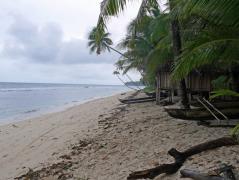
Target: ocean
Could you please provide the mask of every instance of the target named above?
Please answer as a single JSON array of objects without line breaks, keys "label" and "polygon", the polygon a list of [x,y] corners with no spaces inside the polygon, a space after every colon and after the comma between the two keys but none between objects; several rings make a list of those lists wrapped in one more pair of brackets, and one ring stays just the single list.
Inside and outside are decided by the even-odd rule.
[{"label": "ocean", "polygon": [[98,85],[64,84],[58,84],[36,83],[12,83],[0,82],[0,125],[25,119],[49,112],[58,111],[67,107],[69,107],[91,100],[98,98],[109,96],[119,93],[125,92],[129,90],[125,86],[115,85]]}]

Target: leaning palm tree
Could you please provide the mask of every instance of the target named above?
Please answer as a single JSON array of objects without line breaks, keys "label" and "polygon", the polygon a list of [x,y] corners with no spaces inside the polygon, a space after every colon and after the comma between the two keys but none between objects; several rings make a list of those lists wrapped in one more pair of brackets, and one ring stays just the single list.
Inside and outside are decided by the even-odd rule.
[{"label": "leaning palm tree", "polygon": [[102,51],[108,50],[109,51],[110,51],[110,47],[113,43],[111,39],[110,40],[109,35],[111,34],[103,32],[100,33],[97,29],[98,28],[93,28],[91,32],[89,33],[88,40],[89,40],[88,45],[90,49],[90,51],[91,53],[96,52],[98,55],[102,53]]},{"label": "leaning palm tree", "polygon": [[[111,49],[122,56],[127,57],[124,54],[112,47],[110,46],[114,44],[113,43],[111,39],[109,38],[110,34],[103,31],[99,31],[95,26],[89,34],[88,37],[89,42],[88,43],[89,48],[90,46],[90,51],[91,53],[95,52],[99,55],[100,54],[106,50],[108,50],[110,52]],[[127,76],[129,80],[134,82],[130,76],[128,74]],[[127,84],[121,79],[120,79],[120,81],[122,81],[125,86]],[[139,89],[140,90],[139,86],[138,89],[131,88],[130,89],[138,90]],[[118,79],[119,78],[119,74],[117,74]]]},{"label": "leaning palm tree", "polygon": [[113,43],[113,41],[109,38],[110,34],[111,33],[108,33],[103,30],[103,31],[98,29],[97,27],[94,27],[90,33],[89,32],[88,41],[89,39],[88,46],[90,47],[90,51],[91,53],[95,52],[99,55],[100,54],[106,50],[110,51],[111,50],[112,50],[117,53],[126,58],[129,58],[124,55],[124,54],[112,47]]}]

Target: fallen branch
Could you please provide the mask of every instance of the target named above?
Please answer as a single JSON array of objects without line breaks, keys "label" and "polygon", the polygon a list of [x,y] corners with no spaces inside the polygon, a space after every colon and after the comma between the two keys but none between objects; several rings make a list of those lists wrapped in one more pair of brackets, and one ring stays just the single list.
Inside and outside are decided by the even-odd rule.
[{"label": "fallen branch", "polygon": [[139,179],[143,179],[147,178],[152,179],[163,173],[170,174],[177,172],[186,160],[189,157],[193,155],[198,154],[204,151],[211,150],[219,147],[226,146],[238,145],[239,144],[236,138],[230,137],[223,137],[221,138],[203,143],[192,147],[183,152],[180,152],[173,148],[172,149],[168,151],[168,154],[175,158],[175,162],[173,163],[167,164],[163,164],[154,168],[153,168],[146,170],[134,172],[130,174],[127,178],[129,180]]}]

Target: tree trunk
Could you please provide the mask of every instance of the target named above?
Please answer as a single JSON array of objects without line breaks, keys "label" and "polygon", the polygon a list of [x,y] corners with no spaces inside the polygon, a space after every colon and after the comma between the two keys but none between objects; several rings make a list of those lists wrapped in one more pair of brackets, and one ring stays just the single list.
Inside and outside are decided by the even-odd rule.
[{"label": "tree trunk", "polygon": [[116,74],[117,78],[127,87],[130,89],[135,90],[137,91],[138,90],[129,86],[120,78],[118,74]]},{"label": "tree trunk", "polygon": [[232,89],[237,92],[239,93],[239,74],[238,70],[239,66],[235,66],[231,68],[231,72],[232,82]]},{"label": "tree trunk", "polygon": [[[173,49],[175,61],[176,61],[179,56],[180,56],[182,47],[181,40],[180,32],[180,28],[179,23],[177,19],[173,19],[171,22],[172,39],[173,43]],[[180,81],[179,88],[179,95],[181,98],[181,102],[183,107],[187,109],[190,107],[189,104],[189,100],[188,100],[186,84],[185,79],[183,79]],[[175,0],[169,0],[170,11],[171,10],[172,10],[174,6],[173,5],[173,1]]]},{"label": "tree trunk", "polygon": [[128,79],[132,82],[134,82],[136,87],[137,87],[138,90],[142,90],[137,83],[138,82],[136,82],[127,74],[125,74]]},{"label": "tree trunk", "polygon": [[129,59],[129,58],[119,51],[110,46],[107,45],[108,48],[114,51],[124,57],[128,59]]},{"label": "tree trunk", "polygon": [[179,91],[179,95],[181,98],[181,102],[183,107],[187,109],[191,108],[190,107],[188,97],[186,85],[185,79],[182,79],[180,82]]},{"label": "tree trunk", "polygon": [[[115,49],[110,46],[106,45],[108,48],[114,51],[124,57],[128,59],[129,59],[129,58],[119,51]],[[135,83],[136,83],[136,82],[132,80],[132,78],[128,75],[126,74],[130,81],[131,81]],[[140,90],[142,89],[138,87],[140,86],[137,86],[138,90]]]},{"label": "tree trunk", "polygon": [[157,72],[156,77],[156,104],[159,105],[160,103],[160,74],[161,73]]}]

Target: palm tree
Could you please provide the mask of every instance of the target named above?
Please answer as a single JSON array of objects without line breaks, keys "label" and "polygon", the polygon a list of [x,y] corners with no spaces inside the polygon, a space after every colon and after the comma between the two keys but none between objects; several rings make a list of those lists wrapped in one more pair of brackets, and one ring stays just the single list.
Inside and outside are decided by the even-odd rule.
[{"label": "palm tree", "polygon": [[[144,28],[150,23],[150,18],[145,18],[145,19],[144,23],[141,23],[142,32],[138,29],[140,28],[134,29],[135,23],[137,21],[133,20],[128,26],[128,28],[126,36],[121,41],[117,46],[121,49],[124,50],[124,56],[121,58],[119,60],[116,64],[118,68],[118,69],[123,70],[123,73],[127,73],[130,70],[135,69],[140,72],[142,76],[143,76],[145,72],[145,68],[146,64],[145,59],[146,57],[152,49],[152,43],[150,42],[150,38],[149,34],[147,37],[146,33],[148,28]],[[127,58],[124,57],[129,57]]]},{"label": "palm tree", "polygon": [[127,59],[119,59],[116,64],[118,69],[123,71],[124,73],[130,71],[128,70],[134,69],[140,72],[146,85],[154,88],[155,84],[155,77],[158,71],[159,64],[164,64],[168,60],[172,59],[172,52],[171,43],[169,35],[169,30],[168,15],[161,13],[159,8],[155,7],[150,9],[149,13],[141,17],[139,25],[136,17],[128,26],[126,36],[121,41],[118,45],[118,47],[124,50],[127,57],[130,57]]},{"label": "palm tree", "polygon": [[113,43],[111,39],[109,38],[110,34],[108,33],[104,33],[106,32],[101,33],[97,30],[98,29],[94,27],[90,33],[89,32],[88,38],[89,42],[88,43],[88,47],[90,47],[90,51],[91,53],[96,52],[98,55],[102,53],[102,51],[108,50],[109,51],[110,51],[110,47]]},{"label": "palm tree", "polygon": [[95,52],[99,55],[100,54],[106,50],[110,51],[111,50],[112,50],[121,55],[127,58],[124,54],[112,47],[113,43],[113,42],[109,37],[110,35],[111,34],[104,31],[98,31],[100,30],[96,28],[98,27],[94,27],[90,33],[89,34],[88,38],[89,42],[88,43],[88,47],[90,47],[90,51],[91,53]]},{"label": "palm tree", "polygon": [[[109,39],[110,33],[106,33],[101,31],[99,31],[95,26],[89,34],[88,37],[89,42],[88,43],[88,47],[90,47],[90,51],[91,53],[96,52],[98,55],[102,53],[103,51],[108,50],[110,53],[110,50],[112,50],[116,52],[122,56],[126,57],[125,55],[112,47],[110,46],[114,44],[110,38]],[[132,79],[128,74],[127,76],[131,82],[132,80]],[[126,84],[121,78],[120,81],[122,81],[124,85]],[[119,74],[117,74],[118,79],[119,78]],[[133,89],[136,90],[138,89],[131,88],[129,89]],[[137,88],[140,89],[139,87]]]}]

